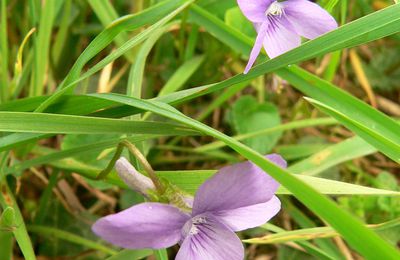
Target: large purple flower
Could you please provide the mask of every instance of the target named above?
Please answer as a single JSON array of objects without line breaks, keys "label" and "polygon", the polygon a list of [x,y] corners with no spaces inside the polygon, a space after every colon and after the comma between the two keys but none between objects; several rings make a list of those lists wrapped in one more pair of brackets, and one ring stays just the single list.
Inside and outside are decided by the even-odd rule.
[{"label": "large purple flower", "polygon": [[[118,213],[101,218],[91,227],[95,233],[111,243],[121,247],[133,249],[148,248],[156,249],[169,247],[180,242],[181,247],[176,257],[177,260],[205,260],[210,259],[222,260],[226,259],[235,260],[242,260],[244,256],[244,249],[241,242],[234,232],[258,226],[265,223],[280,211],[280,201],[274,194],[278,187],[278,183],[254,164],[249,161],[225,167],[201,185],[195,196],[191,213],[186,213],[171,205],[150,202],[137,205]],[[286,162],[278,155],[267,155],[269,160],[282,167],[286,167]]]},{"label": "large purple flower", "polygon": [[327,32],[337,28],[337,24],[334,18],[326,11],[316,4],[307,0],[289,0],[285,1],[263,0],[237,0],[239,7],[248,20],[252,21],[258,33],[255,44],[251,52],[249,60],[244,73],[248,72],[254,63],[263,45],[270,59],[301,45],[301,36],[309,39],[313,39]]}]

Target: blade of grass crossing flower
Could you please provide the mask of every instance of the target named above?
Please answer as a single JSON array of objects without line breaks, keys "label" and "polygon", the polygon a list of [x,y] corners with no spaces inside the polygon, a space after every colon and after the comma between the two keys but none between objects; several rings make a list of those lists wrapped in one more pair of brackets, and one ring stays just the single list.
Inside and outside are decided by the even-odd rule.
[{"label": "blade of grass crossing flower", "polygon": [[[334,255],[332,255],[320,248],[307,241],[296,241],[298,242],[294,242],[299,245],[306,250],[309,254],[317,257],[317,259],[337,259],[339,258]],[[281,233],[286,232],[286,230],[269,223],[266,224],[259,227],[260,228],[261,228],[274,232],[278,234]]]},{"label": "blade of grass crossing flower", "polygon": [[[334,230],[330,227],[316,227],[318,228],[298,229],[300,230],[287,231],[276,234],[269,235],[262,237],[243,240],[243,242],[253,244],[275,244],[288,242],[309,240],[321,238],[329,238],[341,235]],[[400,225],[400,219],[395,219],[390,221],[378,224],[367,225],[368,228],[378,231],[396,227]]]},{"label": "blade of grass crossing flower", "polygon": [[[297,225],[301,228],[312,228],[317,227],[317,224],[315,223],[316,219],[312,219],[300,208],[293,204],[293,201],[288,198],[281,197],[282,207],[286,209],[289,215]],[[330,254],[335,256],[335,259],[345,260],[346,258],[338,248],[336,244],[330,239],[315,239],[313,242],[322,249]]]},{"label": "blade of grass crossing flower", "polygon": [[29,235],[27,232],[24,220],[18,206],[14,196],[11,191],[7,183],[3,177],[3,180],[0,180],[0,191],[1,189],[0,204],[3,209],[10,207],[14,209],[15,223],[16,224],[13,228],[13,234],[23,255],[26,260],[34,260],[36,259],[35,255]]},{"label": "blade of grass crossing flower", "polygon": [[157,260],[168,260],[168,254],[166,249],[161,249],[157,250],[154,250],[154,255],[156,259]]},{"label": "blade of grass crossing flower", "polygon": [[[121,139],[114,139],[94,144],[86,145],[62,151],[56,151],[52,149],[40,147],[33,148],[32,153],[39,157],[18,163],[8,168],[4,169],[4,174],[9,174],[26,169],[33,166],[48,164],[64,170],[76,172],[90,179],[95,179],[98,174],[102,169],[79,162],[72,158],[76,158],[88,151],[101,151],[108,148],[114,147]],[[309,176],[298,175],[298,179],[307,183],[323,194],[336,195],[368,195],[395,196],[399,196],[400,192],[373,188],[337,181]],[[194,194],[200,185],[207,179],[217,172],[215,170],[181,170],[177,171],[157,171],[157,174],[173,183],[187,192]],[[127,187],[118,178],[115,172],[110,175],[104,180],[122,188]],[[128,137],[129,142],[139,142],[150,138],[145,136]],[[278,189],[277,194],[291,195],[292,193],[282,186]]]},{"label": "blade of grass crossing flower", "polygon": [[[140,100],[120,95],[110,94],[94,94],[92,95],[111,100],[143,109],[158,114],[189,126],[199,131],[225,142],[234,150],[257,165],[262,169],[267,172],[316,214],[327,222],[336,230],[343,235],[347,242],[366,258],[371,259],[381,258],[390,259],[396,259],[400,258],[400,253],[393,247],[373,232],[364,227],[363,224],[349,213],[341,209],[330,199],[324,196],[301,180],[295,175],[279,167],[267,160],[260,154],[248,147],[228,136],[191,118],[187,117],[172,107],[163,103]],[[362,241],[358,238],[363,237]]]},{"label": "blade of grass crossing flower", "polygon": [[[246,75],[240,74],[224,81],[200,87],[178,92],[159,99],[158,100],[174,104],[195,98],[225,88],[243,81],[253,79],[259,76],[301,61],[307,60],[330,52],[363,44],[395,33],[400,31],[399,20],[400,22],[400,5],[396,4],[361,18],[351,23],[345,25],[320,37],[310,41],[294,49],[275,58],[262,63],[254,68]],[[244,54],[248,55],[252,45],[253,41],[234,28],[228,26],[222,21],[197,5],[192,5],[190,12],[192,21],[200,25],[230,47]]]},{"label": "blade of grass crossing flower", "polygon": [[[296,66],[291,66],[290,68],[277,70],[276,73],[288,81],[300,90],[308,95],[335,108],[351,117],[351,114],[356,115],[360,122],[364,122],[365,125],[374,127],[373,131],[377,131],[388,138],[392,139],[394,143],[400,143],[400,125],[389,117],[371,107],[325,81],[307,72]],[[354,27],[358,27],[361,32],[355,32],[361,37],[365,32],[371,30],[364,24],[373,24],[371,17],[378,16],[389,28],[379,26],[378,31],[374,32],[378,35],[392,30],[390,27],[394,21],[400,21],[400,5],[395,5],[382,12],[378,12],[362,18],[301,46],[297,49],[302,49],[307,52],[306,47],[314,43],[329,36],[338,34],[340,40],[335,43],[332,41],[325,43],[328,45],[334,45],[342,40],[344,42],[348,41],[347,39],[359,40],[348,33],[354,32]],[[192,8],[194,15],[194,20],[202,24],[208,30],[215,35],[225,43],[229,42],[229,46],[234,46],[243,53],[251,47],[248,45],[249,39],[239,32],[232,29],[215,17],[200,8]],[[265,71],[271,71],[270,67],[275,65],[274,61],[278,61],[285,56],[290,54],[294,50],[261,64],[258,68],[269,63],[270,65]],[[228,81],[236,82],[235,78],[241,77],[241,74],[225,81],[201,88],[204,92],[214,88],[218,85],[223,85]],[[382,151],[394,160],[398,161],[400,157],[392,147]],[[392,21],[386,21],[385,17],[380,16],[384,13],[391,17]],[[319,52],[316,47],[309,51]],[[397,22],[397,31],[400,27]],[[392,151],[389,155],[388,149]]]}]

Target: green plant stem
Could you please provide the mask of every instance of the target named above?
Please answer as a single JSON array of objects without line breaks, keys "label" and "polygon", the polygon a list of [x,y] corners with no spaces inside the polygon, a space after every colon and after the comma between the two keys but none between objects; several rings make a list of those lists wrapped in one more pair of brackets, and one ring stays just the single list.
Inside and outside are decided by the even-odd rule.
[{"label": "green plant stem", "polygon": [[23,255],[26,260],[34,260],[36,259],[35,255],[30,238],[28,233],[21,213],[17,204],[14,196],[11,191],[5,178],[0,178],[0,188],[1,192],[0,197],[0,204],[4,210],[7,207],[13,207],[15,214],[15,219],[16,227],[13,232],[13,234],[21,250]]},{"label": "green plant stem", "polygon": [[101,251],[110,255],[114,255],[118,252],[105,246],[90,240],[81,237],[65,231],[59,229],[48,227],[36,225],[28,225],[28,227],[27,227],[30,232],[49,237],[54,237],[77,244],[85,246],[89,248]]}]

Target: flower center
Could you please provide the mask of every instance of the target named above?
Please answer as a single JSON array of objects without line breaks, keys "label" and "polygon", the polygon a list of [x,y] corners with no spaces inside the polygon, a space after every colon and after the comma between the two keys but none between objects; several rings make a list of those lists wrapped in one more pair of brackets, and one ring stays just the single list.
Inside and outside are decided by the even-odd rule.
[{"label": "flower center", "polygon": [[282,4],[281,5],[278,1],[274,1],[268,8],[265,13],[266,16],[270,15],[275,16],[282,16],[283,13],[284,15],[284,10]]},{"label": "flower center", "polygon": [[199,225],[207,223],[207,221],[205,217],[203,216],[197,216],[193,218],[186,222],[182,230],[183,236],[185,237],[189,235],[195,235],[199,233],[199,229],[198,227]]}]

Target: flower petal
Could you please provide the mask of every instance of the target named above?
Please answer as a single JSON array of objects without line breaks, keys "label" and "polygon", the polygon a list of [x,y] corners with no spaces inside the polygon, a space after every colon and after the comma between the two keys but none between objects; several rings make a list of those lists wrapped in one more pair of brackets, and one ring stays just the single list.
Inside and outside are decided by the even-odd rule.
[{"label": "flower petal", "polygon": [[[193,216],[208,212],[216,212],[224,210],[230,210],[267,202],[272,198],[279,185],[273,178],[268,175],[260,168],[250,161],[244,162],[222,168],[217,173],[202,184],[196,194],[193,205]],[[266,158],[279,165],[285,161],[278,155],[271,155]]]},{"label": "flower petal", "polygon": [[268,26],[268,22],[265,22],[261,24],[257,30],[258,32],[256,40],[254,45],[251,51],[248,63],[246,66],[244,73],[246,75],[253,65],[261,50],[265,36],[266,36]]},{"label": "flower petal", "polygon": [[317,4],[306,0],[291,0],[289,1],[282,2],[285,11],[285,15],[294,28],[297,33],[302,36],[309,39],[313,39],[338,27],[337,23],[333,17],[325,10]]},{"label": "flower petal", "polygon": [[239,7],[244,15],[247,19],[253,22],[262,22],[266,21],[266,16],[265,12],[266,12],[269,6],[274,0],[237,0]]},{"label": "flower petal", "polygon": [[224,225],[212,218],[207,217],[206,222],[200,224],[195,227],[196,229],[194,233],[189,235],[185,238],[175,259],[178,260],[227,260],[225,259],[234,260],[244,260],[244,249],[242,243],[236,235]]},{"label": "flower petal", "polygon": [[273,58],[299,46],[301,43],[301,37],[296,33],[294,29],[284,16],[280,17],[269,17],[269,21],[270,21],[266,36],[264,42],[264,47],[269,57]]},{"label": "flower petal", "polygon": [[277,214],[280,210],[281,206],[280,200],[274,195],[268,202],[240,208],[231,210],[226,210],[212,213],[216,219],[224,224],[234,231],[241,231],[247,229],[256,227],[264,224]]},{"label": "flower petal", "polygon": [[172,206],[158,203],[142,203],[115,214],[104,217],[98,220],[92,227],[93,232],[107,241],[115,245],[125,248],[135,249],[146,248],[151,248],[156,249],[169,247],[177,243],[181,238],[181,229],[189,218],[189,216],[183,213],[178,209]]}]

